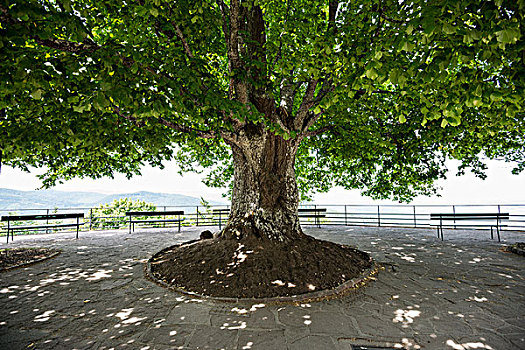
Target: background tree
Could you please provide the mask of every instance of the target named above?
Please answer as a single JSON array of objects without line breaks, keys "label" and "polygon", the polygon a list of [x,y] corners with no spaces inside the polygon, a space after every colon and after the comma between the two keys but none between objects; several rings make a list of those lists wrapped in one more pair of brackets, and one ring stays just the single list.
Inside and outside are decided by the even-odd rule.
[{"label": "background tree", "polygon": [[[91,226],[96,229],[106,229],[119,228],[123,226],[129,225],[128,217],[126,216],[126,212],[131,211],[156,211],[157,209],[155,204],[139,200],[134,201],[129,198],[120,198],[114,200],[110,203],[101,204],[93,209],[90,213]],[[143,219],[151,219],[151,217],[143,217]],[[141,217],[136,219],[142,219]]]},{"label": "background tree", "polygon": [[286,241],[303,237],[297,215],[300,185],[303,193],[338,186],[358,188],[371,197],[407,200],[418,194],[434,194],[434,181],[445,176],[447,157],[461,160],[461,171],[469,167],[483,177],[482,156],[516,162],[515,173],[524,169],[523,79],[524,75],[523,1],[434,0],[405,2],[387,0],[333,1],[200,0],[169,2],[158,0],[103,1],[99,0],[0,1],[0,9],[0,134],[0,146],[4,163],[20,168],[48,166],[43,178],[46,187],[75,176],[96,178],[120,172],[132,177],[144,163],[162,167],[162,161],[176,158],[185,170],[213,167],[208,183],[222,186],[233,179],[232,214],[222,237],[258,237]]}]

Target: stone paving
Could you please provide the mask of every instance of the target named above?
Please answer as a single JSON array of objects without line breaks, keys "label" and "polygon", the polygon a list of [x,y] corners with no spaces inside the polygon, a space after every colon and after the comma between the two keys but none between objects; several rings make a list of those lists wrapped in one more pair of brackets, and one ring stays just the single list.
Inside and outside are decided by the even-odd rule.
[{"label": "stone paving", "polygon": [[35,246],[60,248],[64,252],[55,258],[27,267],[0,273],[0,349],[292,349],[353,349],[353,345],[413,349],[525,349],[525,260],[523,256],[501,251],[502,246],[524,240],[524,232],[502,232],[502,243],[490,239],[490,231],[448,231],[443,242],[437,239],[434,231],[425,229],[327,226],[320,228],[305,228],[306,233],[319,238],[352,245],[371,253],[374,259],[385,266],[372,282],[340,299],[313,303],[269,305],[258,303],[225,303],[195,299],[166,290],[146,280],[143,274],[144,262],[155,252],[169,245],[197,238],[201,228],[186,228],[180,233],[159,229],[142,230],[130,235],[126,231],[82,232],[79,240],[72,239],[74,234],[65,234],[28,237],[15,236],[15,241],[8,247]]}]

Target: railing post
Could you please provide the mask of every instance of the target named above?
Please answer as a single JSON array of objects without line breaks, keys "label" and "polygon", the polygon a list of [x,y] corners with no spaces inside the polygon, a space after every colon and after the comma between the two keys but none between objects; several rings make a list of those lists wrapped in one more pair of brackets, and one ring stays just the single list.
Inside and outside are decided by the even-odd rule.
[{"label": "railing post", "polygon": [[345,226],[347,226],[347,205],[343,206],[345,207]]},{"label": "railing post", "polygon": [[[48,226],[49,224],[49,220],[50,219],[46,218],[46,226]],[[47,235],[49,233],[49,229],[46,227],[46,231],[45,231]],[[49,209],[47,209],[46,214],[49,215]]]},{"label": "railing post", "polygon": [[93,212],[93,208],[90,208],[90,212],[89,227],[90,232],[92,229]]},{"label": "railing post", "polygon": [[456,229],[456,224],[455,226],[456,221],[455,216],[456,211],[455,210],[455,205],[451,206],[453,207],[454,221],[454,229]]},{"label": "railing post", "polygon": [[314,224],[317,224],[319,228],[320,225],[319,223],[320,221],[318,215],[317,209],[317,205],[315,203],[314,208]]},{"label": "railing post", "polygon": [[416,215],[416,207],[414,204],[413,209],[413,214],[414,224],[414,228],[418,227],[417,226]]},{"label": "railing post", "polygon": [[199,226],[199,206],[196,206],[196,226]]},{"label": "railing post", "polygon": [[378,204],[377,209],[377,215],[378,227],[381,227],[380,211],[380,206]]},{"label": "railing post", "polygon": [[[163,218],[164,222],[163,223],[163,228],[167,227],[166,226],[166,216],[164,213]],[[164,212],[166,212],[166,206],[162,207],[164,208]],[[179,222],[179,232],[180,230],[180,221]],[[179,218],[180,219],[180,215]]]},{"label": "railing post", "polygon": [[499,225],[500,221],[501,207],[502,206],[498,205],[498,216],[496,221],[497,221],[498,237],[499,240]]}]

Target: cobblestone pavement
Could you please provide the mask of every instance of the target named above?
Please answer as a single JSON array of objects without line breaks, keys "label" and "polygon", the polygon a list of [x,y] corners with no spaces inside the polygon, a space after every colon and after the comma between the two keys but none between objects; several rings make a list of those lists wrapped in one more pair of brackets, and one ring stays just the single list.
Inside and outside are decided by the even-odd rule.
[{"label": "cobblestone pavement", "polygon": [[143,274],[143,263],[155,252],[167,246],[196,238],[202,229],[186,228],[180,233],[157,229],[142,230],[130,235],[125,231],[114,231],[82,233],[79,240],[71,239],[75,234],[50,235],[27,238],[18,236],[9,247],[34,246],[61,248],[64,252],[55,258],[28,267],[0,273],[0,349],[317,349],[352,349],[352,345],[401,347],[409,349],[525,349],[525,260],[523,256],[500,251],[503,245],[525,240],[524,232],[502,232],[502,243],[490,239],[490,231],[446,231],[445,242],[437,239],[434,231],[422,229],[363,227],[306,228],[307,233],[318,238],[354,245],[368,252],[386,268],[377,275],[376,280],[340,299],[295,305],[231,304],[189,298],[164,289],[146,280]]}]

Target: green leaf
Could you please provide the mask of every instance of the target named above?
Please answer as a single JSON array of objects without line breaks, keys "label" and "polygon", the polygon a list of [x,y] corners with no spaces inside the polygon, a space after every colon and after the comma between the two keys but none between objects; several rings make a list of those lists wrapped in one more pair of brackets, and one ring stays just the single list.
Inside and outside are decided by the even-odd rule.
[{"label": "green leaf", "polygon": [[397,84],[398,82],[398,78],[400,74],[400,70],[398,69],[393,69],[390,73],[389,79],[393,84]]},{"label": "green leaf", "polygon": [[153,17],[158,17],[159,13],[157,9],[155,8],[150,8],[150,10],[149,10],[151,15],[155,16]]},{"label": "green leaf", "polygon": [[405,41],[402,46],[401,50],[403,51],[410,52],[415,48],[415,44],[411,42]]},{"label": "green leaf", "polygon": [[378,75],[374,68],[371,68],[367,70],[366,73],[365,73],[368,78],[373,80],[377,78],[378,76]]},{"label": "green leaf", "polygon": [[34,99],[37,100],[41,100],[43,91],[40,89],[38,89],[34,91],[29,95]]},{"label": "green leaf", "polygon": [[70,0],[63,0],[62,3],[62,4],[64,8],[67,12],[71,12],[72,11],[71,2]]},{"label": "green leaf", "polygon": [[399,117],[399,121],[400,123],[404,123],[406,122],[406,118],[402,113]]},{"label": "green leaf", "polygon": [[478,107],[479,107],[483,104],[482,100],[478,98],[474,98],[472,101],[473,106]]},{"label": "green leaf", "polygon": [[497,41],[502,43],[505,44],[511,44],[515,43],[521,38],[521,34],[519,29],[510,28],[508,29],[496,32]]},{"label": "green leaf", "polygon": [[111,83],[107,82],[103,82],[100,84],[102,91],[106,91],[110,90],[112,86]]},{"label": "green leaf", "polygon": [[448,35],[456,33],[456,28],[452,25],[448,23],[444,23],[442,29],[443,33],[447,34]]},{"label": "green leaf", "polygon": [[84,111],[84,107],[82,106],[73,106],[73,110],[78,113],[82,113]]}]

